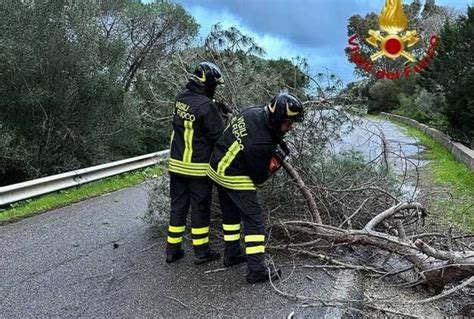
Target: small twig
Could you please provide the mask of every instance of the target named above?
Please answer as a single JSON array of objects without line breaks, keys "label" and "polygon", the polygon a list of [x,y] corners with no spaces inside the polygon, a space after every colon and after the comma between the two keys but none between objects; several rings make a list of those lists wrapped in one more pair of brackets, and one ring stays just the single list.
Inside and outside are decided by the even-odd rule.
[{"label": "small twig", "polygon": [[327,275],[333,279],[335,279],[335,277],[331,274],[330,274],[326,268],[322,268],[322,269]]},{"label": "small twig", "polygon": [[[385,272],[383,272],[372,267],[366,266],[353,265],[341,262],[323,254],[316,253],[309,251],[300,250],[291,248],[286,248],[286,250],[292,251],[300,254],[307,255],[313,257],[315,257],[323,261],[329,262],[336,265],[345,267],[346,268],[360,270],[372,271],[381,274],[385,274]],[[274,249],[281,249],[278,247],[271,247]]]},{"label": "small twig", "polygon": [[363,207],[367,202],[370,198],[366,198],[363,202],[352,215],[345,219],[339,226],[340,227],[342,227],[346,222],[350,220],[357,214],[361,211]]},{"label": "small twig", "polygon": [[165,296],[165,297],[175,301],[179,303],[186,308],[188,307],[188,306],[178,299],[173,297],[167,296]]},{"label": "small twig", "polygon": [[367,304],[365,306],[372,309],[381,311],[383,312],[395,314],[403,317],[414,318],[420,318],[419,316],[415,316],[410,314],[400,312],[393,310],[382,308],[377,307],[372,305]]},{"label": "small twig", "polygon": [[114,269],[110,269],[112,270],[109,272],[102,273],[95,275],[84,278],[87,279],[85,280],[92,279],[108,275],[110,275],[110,277],[104,280],[104,282],[107,281],[111,280],[112,276],[113,278]]},{"label": "small twig", "polygon": [[[296,267],[294,259],[292,261],[293,264],[292,267],[290,274],[284,279],[281,279],[280,284],[284,283],[285,282],[290,279],[293,275],[295,270],[296,270]],[[273,259],[271,259],[271,263],[274,265]]]},{"label": "small twig", "polygon": [[409,236],[410,239],[416,239],[426,237],[445,237],[445,234],[437,233],[421,233],[423,234],[418,234]]},{"label": "small twig", "polygon": [[111,269],[110,275],[111,276],[103,281],[104,282],[108,282],[114,279],[115,278],[114,275],[114,269]]},{"label": "small twig", "polygon": [[204,274],[215,273],[225,271],[228,269],[226,268],[218,268],[220,269],[209,270],[204,272]]},{"label": "small twig", "polygon": [[441,299],[458,291],[465,287],[469,286],[470,284],[474,282],[474,276],[471,276],[470,278],[461,284],[451,289],[446,291],[439,295],[429,298],[413,302],[409,302],[408,304],[420,304],[432,302]]},{"label": "small twig", "polygon": [[305,268],[328,268],[339,269],[343,269],[347,268],[347,267],[339,265],[303,265],[300,267]]},{"label": "small twig", "polygon": [[411,270],[415,268],[415,266],[413,265],[406,267],[397,271],[392,272],[388,272],[384,275],[379,278],[380,279],[381,279],[387,276],[392,276],[400,274]]},{"label": "small twig", "polygon": [[159,244],[160,243],[156,243],[152,245],[147,247],[142,250],[141,251],[141,252],[145,252],[153,248]]}]

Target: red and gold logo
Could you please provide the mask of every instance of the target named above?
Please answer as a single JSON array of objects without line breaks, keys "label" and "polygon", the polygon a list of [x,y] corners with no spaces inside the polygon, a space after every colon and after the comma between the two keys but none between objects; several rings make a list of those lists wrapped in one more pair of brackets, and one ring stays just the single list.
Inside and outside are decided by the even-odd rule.
[{"label": "red and gold logo", "polygon": [[[399,79],[403,74],[407,79],[412,72],[420,72],[427,67],[431,60],[436,54],[436,48],[438,44],[438,39],[435,34],[430,37],[429,47],[425,52],[424,57],[419,61],[409,50],[418,44],[419,40],[416,30],[407,30],[408,21],[403,9],[402,0],[385,0],[385,5],[378,19],[380,30],[368,30],[369,36],[365,40],[370,46],[376,50],[368,59],[363,56],[360,51],[360,45],[355,41],[359,36],[356,34],[351,36],[349,40],[351,59],[359,67],[369,73],[374,73],[379,78]],[[415,66],[407,64],[400,70],[390,70],[382,69],[374,70],[374,62],[383,57],[394,60],[401,58]]]}]

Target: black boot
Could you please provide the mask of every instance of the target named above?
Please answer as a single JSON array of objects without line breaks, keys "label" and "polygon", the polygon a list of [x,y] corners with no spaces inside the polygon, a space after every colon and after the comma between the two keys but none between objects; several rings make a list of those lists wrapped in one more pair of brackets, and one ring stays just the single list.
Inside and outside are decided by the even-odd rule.
[{"label": "black boot", "polygon": [[173,263],[178,260],[184,257],[184,250],[180,248],[182,247],[179,245],[177,245],[167,244],[166,253],[166,262],[169,263]]},{"label": "black boot", "polygon": [[241,247],[239,241],[235,242],[226,242],[225,246],[224,257],[223,263],[224,267],[228,267],[243,263],[247,261],[247,260],[246,256]]},{"label": "black boot", "polygon": [[202,245],[200,246],[196,246],[194,247],[195,255],[195,259],[194,261],[196,265],[207,263],[216,260],[220,258],[220,253],[211,249],[209,245]]},{"label": "black boot", "polygon": [[247,274],[247,282],[252,284],[256,283],[265,282],[269,281],[269,277],[270,277],[272,281],[277,280],[280,278],[281,274],[281,270],[277,269],[276,270],[272,268],[270,271],[270,276],[269,274],[267,269],[266,269],[262,271],[249,271]]},{"label": "black boot", "polygon": [[224,262],[223,260],[224,267],[229,267],[243,263],[247,261],[246,255],[243,253],[242,253],[238,255],[232,256],[225,254],[224,255]]}]

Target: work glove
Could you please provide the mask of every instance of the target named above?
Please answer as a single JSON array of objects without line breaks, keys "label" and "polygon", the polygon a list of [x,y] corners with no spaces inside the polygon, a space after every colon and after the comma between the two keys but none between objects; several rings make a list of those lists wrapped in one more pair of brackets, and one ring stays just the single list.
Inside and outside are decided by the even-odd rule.
[{"label": "work glove", "polygon": [[286,159],[287,155],[281,150],[278,147],[275,151],[275,152],[271,159],[269,167],[270,174],[272,174],[279,170],[281,167],[282,162]]},{"label": "work glove", "polygon": [[269,169],[270,175],[274,174],[281,166],[280,162],[277,158],[275,154],[274,157],[273,155],[270,162]]}]

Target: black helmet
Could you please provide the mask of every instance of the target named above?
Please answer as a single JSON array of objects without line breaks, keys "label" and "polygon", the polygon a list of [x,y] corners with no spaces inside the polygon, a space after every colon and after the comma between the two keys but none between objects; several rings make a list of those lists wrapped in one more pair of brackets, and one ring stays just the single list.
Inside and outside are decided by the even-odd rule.
[{"label": "black helmet", "polygon": [[270,124],[274,126],[282,123],[286,120],[291,120],[297,122],[302,122],[304,113],[303,106],[302,102],[295,96],[289,93],[280,93],[276,95],[266,107],[268,111],[269,120]]},{"label": "black helmet", "polygon": [[190,78],[194,82],[207,88],[215,88],[219,84],[224,84],[222,73],[218,67],[214,64],[210,62],[201,62],[194,71]]}]

